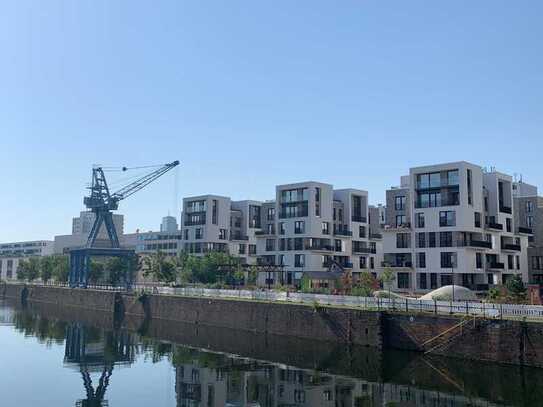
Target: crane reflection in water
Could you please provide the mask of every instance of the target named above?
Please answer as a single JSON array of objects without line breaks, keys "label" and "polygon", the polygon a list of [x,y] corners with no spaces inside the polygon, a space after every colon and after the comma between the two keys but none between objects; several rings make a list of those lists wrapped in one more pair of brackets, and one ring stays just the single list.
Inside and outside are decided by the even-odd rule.
[{"label": "crane reflection in water", "polygon": [[[80,371],[87,399],[78,400],[75,406],[88,407],[107,407],[108,403],[105,397],[115,366],[130,365],[135,361],[135,348],[133,334],[121,330],[105,332],[101,330],[87,327],[80,323],[68,323],[66,331],[64,366],[74,367]],[[98,379],[96,386],[92,379],[91,374],[98,374]]]}]

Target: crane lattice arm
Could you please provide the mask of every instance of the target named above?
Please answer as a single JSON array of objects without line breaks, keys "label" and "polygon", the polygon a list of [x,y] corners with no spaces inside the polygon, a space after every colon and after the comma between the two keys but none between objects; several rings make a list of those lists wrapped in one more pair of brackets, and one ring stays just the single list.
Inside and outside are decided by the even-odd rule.
[{"label": "crane lattice arm", "polygon": [[174,162],[167,164],[151,173],[144,176],[130,184],[122,188],[118,191],[112,194],[111,197],[112,200],[119,201],[125,199],[146,186],[173,168],[179,165],[179,161],[174,161]]}]

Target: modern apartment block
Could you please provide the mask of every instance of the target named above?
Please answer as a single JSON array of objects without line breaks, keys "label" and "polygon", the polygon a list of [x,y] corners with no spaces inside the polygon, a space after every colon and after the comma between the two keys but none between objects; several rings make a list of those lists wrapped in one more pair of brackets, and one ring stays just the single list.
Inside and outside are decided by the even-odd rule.
[{"label": "modern apartment block", "polygon": [[513,181],[511,176],[494,171],[485,171],[481,167],[465,162],[443,164],[412,168],[408,176],[402,177],[401,186],[387,190],[386,221],[383,243],[383,267],[390,267],[396,271],[396,289],[408,291],[425,291],[452,284],[462,285],[475,290],[486,290],[491,285],[504,283],[514,274],[521,274],[526,281],[528,277],[527,253],[528,235],[515,227],[513,207]]},{"label": "modern apartment block", "polygon": [[261,216],[262,202],[246,200],[242,201],[233,201],[228,197],[210,195],[193,197],[183,198],[183,204],[182,221],[181,225],[183,241],[183,250],[188,253],[199,255],[214,251],[228,253],[240,257],[243,264],[255,264],[257,255],[255,233],[261,229]]},{"label": "modern apartment block", "polygon": [[528,235],[528,248],[527,252],[528,268],[528,282],[532,284],[543,284],[543,197],[538,196],[537,187],[520,182],[512,184],[515,192],[514,197],[515,226],[519,233],[523,233]]},{"label": "modern apartment block", "polygon": [[[369,220],[368,195],[366,191],[355,189],[347,189],[333,190],[333,185],[311,181],[276,186],[276,199],[272,202],[267,202],[262,205],[262,231],[257,234],[257,250],[260,264],[284,266],[285,274],[283,284],[298,284],[304,274],[319,273],[325,272],[335,265],[344,270],[351,271],[355,279],[363,271],[375,270],[377,263],[377,244],[379,240],[379,230],[375,231],[372,239]],[[268,281],[267,284],[279,284],[279,281]],[[378,225],[378,210],[375,224]]]},{"label": "modern apartment block", "polygon": [[0,280],[15,280],[19,262],[23,259],[35,256],[44,256],[53,254],[54,241],[40,240],[38,241],[32,241],[8,243],[0,244]]}]

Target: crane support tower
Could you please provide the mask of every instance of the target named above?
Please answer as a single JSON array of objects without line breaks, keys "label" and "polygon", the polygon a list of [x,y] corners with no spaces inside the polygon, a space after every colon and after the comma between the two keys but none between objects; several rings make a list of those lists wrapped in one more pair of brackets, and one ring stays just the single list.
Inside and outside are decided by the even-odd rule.
[{"label": "crane support tower", "polygon": [[[160,177],[170,170],[179,165],[179,160],[163,165],[123,187],[116,192],[110,194],[103,167],[94,167],[92,173],[92,182],[90,188],[90,195],[84,198],[84,205],[95,214],[94,221],[85,247],[71,250],[70,255],[70,262],[69,283],[72,288],[78,287],[87,288],[90,266],[90,258],[95,256],[114,257],[122,258],[128,266],[124,281],[127,290],[131,288],[132,280],[132,273],[130,269],[135,253],[132,249],[121,248],[117,232],[113,220],[112,211],[117,210],[120,201],[132,195]],[[97,237],[103,224],[106,229],[110,247],[97,247]],[[123,172],[132,168],[122,167]]]}]

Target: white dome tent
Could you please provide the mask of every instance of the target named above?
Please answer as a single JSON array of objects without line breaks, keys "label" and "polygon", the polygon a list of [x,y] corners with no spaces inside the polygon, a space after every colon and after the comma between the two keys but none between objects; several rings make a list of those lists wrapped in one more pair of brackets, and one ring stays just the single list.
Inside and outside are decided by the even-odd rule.
[{"label": "white dome tent", "polygon": [[462,286],[454,285],[448,285],[439,288],[426,294],[419,299],[422,300],[442,300],[446,301],[453,300],[453,292],[454,294],[454,301],[476,301],[477,299],[476,294],[468,288]]}]

